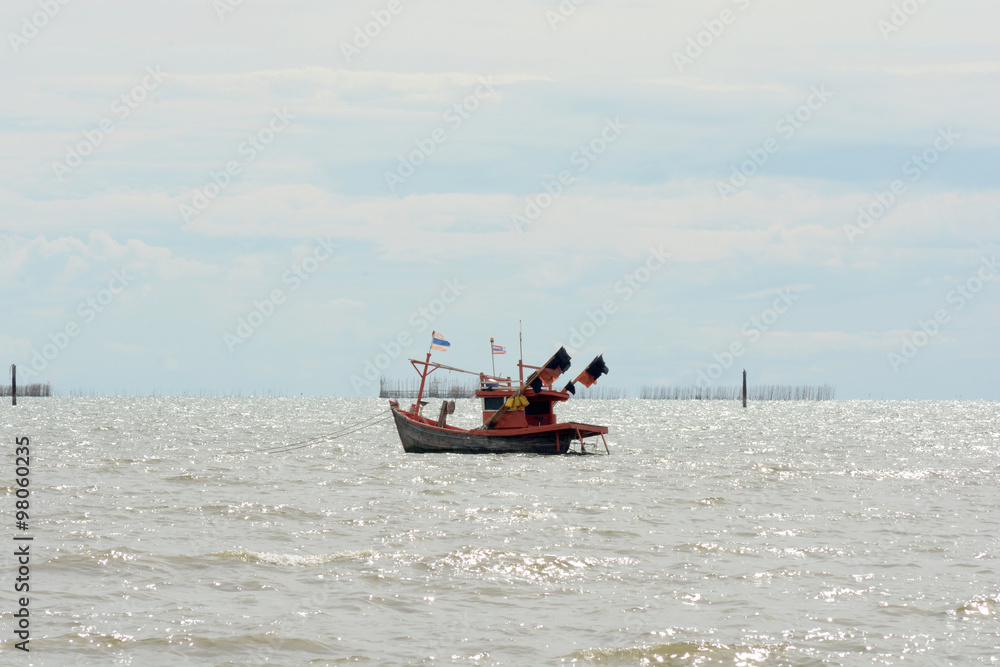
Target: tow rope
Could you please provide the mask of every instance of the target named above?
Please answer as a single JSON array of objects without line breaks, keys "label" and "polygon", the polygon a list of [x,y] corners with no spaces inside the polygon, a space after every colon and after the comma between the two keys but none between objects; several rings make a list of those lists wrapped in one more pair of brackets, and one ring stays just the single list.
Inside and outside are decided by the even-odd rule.
[{"label": "tow rope", "polygon": [[391,414],[385,415],[392,410],[385,410],[369,418],[356,423],[344,426],[330,433],[316,436],[298,442],[267,448],[231,453],[235,454],[265,453],[270,454],[283,453],[328,442],[364,429],[391,418]]}]

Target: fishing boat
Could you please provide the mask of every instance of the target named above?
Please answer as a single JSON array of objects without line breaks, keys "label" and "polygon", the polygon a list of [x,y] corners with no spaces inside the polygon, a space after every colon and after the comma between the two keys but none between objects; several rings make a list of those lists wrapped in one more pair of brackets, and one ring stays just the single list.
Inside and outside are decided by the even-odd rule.
[{"label": "fishing boat", "polygon": [[[396,399],[390,401],[390,407],[404,451],[411,453],[456,453],[479,454],[516,453],[551,454],[588,454],[585,439],[599,436],[609,454],[606,438],[608,427],[571,422],[558,422],[554,410],[555,404],[569,400],[577,382],[589,387],[608,370],[602,355],[597,356],[580,375],[561,390],[554,389],[553,384],[569,367],[571,359],[565,348],[560,348],[543,366],[530,366],[523,363],[523,357],[518,363],[518,380],[467,371],[431,361],[431,350],[424,361],[410,360],[421,379],[415,402],[404,410]],[[474,397],[482,402],[482,424],[474,428],[464,428],[446,423],[448,415],[454,413],[455,401],[442,401],[437,420],[422,415],[422,408],[428,404],[422,400],[428,374],[440,369],[478,375],[480,381]],[[445,349],[449,345],[440,334],[434,331],[431,349]],[[525,369],[532,369],[528,379],[524,378]],[[571,447],[575,442],[579,443],[579,451]]]}]

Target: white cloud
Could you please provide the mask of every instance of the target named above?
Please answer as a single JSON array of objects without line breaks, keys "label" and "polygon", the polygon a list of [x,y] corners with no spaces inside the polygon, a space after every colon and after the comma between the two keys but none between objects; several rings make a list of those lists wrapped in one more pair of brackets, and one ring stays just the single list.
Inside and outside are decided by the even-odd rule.
[{"label": "white cloud", "polygon": [[[22,358],[75,315],[78,302],[106,286],[111,271],[126,270],[137,279],[89,333],[53,365],[65,370],[89,354],[128,358],[119,371],[127,375],[148,355],[142,376],[213,364],[218,377],[242,377],[249,358],[262,376],[307,367],[310,378],[323,376],[313,359],[294,356],[316,342],[345,346],[392,329],[443,275],[481,278],[494,309],[481,311],[482,294],[449,311],[451,332],[496,315],[575,321],[654,245],[674,255],[666,272],[607,329],[683,327],[656,341],[660,365],[672,363],[666,338],[689,339],[694,347],[733,337],[751,300],[768,297],[776,285],[810,286],[811,305],[788,317],[801,332],[771,331],[758,351],[836,373],[832,355],[875,351],[928,310],[910,297],[914,285],[947,282],[997,238],[998,189],[991,180],[1000,139],[994,32],[1000,8],[995,2],[927,3],[902,31],[885,40],[876,27],[892,4],[853,0],[837,3],[755,2],[681,75],[671,57],[724,8],[695,2],[584,3],[553,32],[544,13],[556,2],[414,2],[358,57],[347,64],[338,45],[370,18],[370,6],[305,0],[245,2],[221,22],[205,0],[111,1],[71,6],[19,55],[5,49],[0,168],[0,279],[24,334],[7,331],[0,348]],[[345,252],[248,343],[238,363],[222,355],[221,333],[268,291],[318,235],[344,243]],[[627,134],[554,202],[527,234],[515,234],[510,218],[603,122],[619,114],[630,126]],[[925,149],[939,127],[953,125],[962,142],[853,246],[841,228],[899,173],[906,155]],[[480,77],[492,77],[499,91],[392,197],[383,179],[399,156],[441,123],[443,111],[479,86]],[[835,95],[736,196],[723,203],[715,187],[750,150],[775,134],[775,121],[802,104],[813,85],[826,85]],[[259,155],[201,215],[185,223],[177,207],[239,153],[240,142],[264,126],[273,109],[287,107],[296,117],[286,133]],[[167,79],[68,178],[56,180],[51,163],[109,114],[111,101],[137,84],[146,66],[160,66]],[[15,26],[34,3],[4,4],[0,21]]]}]

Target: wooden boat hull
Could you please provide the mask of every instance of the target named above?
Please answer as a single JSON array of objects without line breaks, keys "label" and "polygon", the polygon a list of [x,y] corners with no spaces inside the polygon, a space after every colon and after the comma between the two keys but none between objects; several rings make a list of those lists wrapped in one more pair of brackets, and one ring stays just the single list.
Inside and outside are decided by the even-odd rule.
[{"label": "wooden boat hull", "polygon": [[606,427],[577,424],[560,424],[538,429],[522,429],[515,433],[505,433],[501,430],[466,430],[453,427],[439,427],[420,421],[394,408],[392,412],[399,436],[405,451],[409,453],[452,453],[475,454],[527,453],[538,454],[569,454],[571,441],[579,435],[586,437],[607,432]]}]

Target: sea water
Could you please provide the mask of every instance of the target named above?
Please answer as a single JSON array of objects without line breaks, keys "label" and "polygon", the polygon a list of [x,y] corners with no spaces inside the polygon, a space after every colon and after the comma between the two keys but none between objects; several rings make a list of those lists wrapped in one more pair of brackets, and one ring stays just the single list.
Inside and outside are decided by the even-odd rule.
[{"label": "sea water", "polygon": [[[390,419],[319,445],[272,451],[385,413],[386,402],[373,399],[211,398],[38,398],[1,408],[2,426],[0,604],[0,663],[7,665],[304,665],[377,664],[464,665],[967,665],[1000,663],[1000,404],[993,402],[902,402],[848,401],[756,403],[622,400],[574,401],[560,407],[561,418],[609,426],[609,456],[404,454]],[[15,647],[16,536],[30,535],[30,653]],[[26,530],[15,528],[15,438],[30,442],[30,507]],[[477,405],[461,399],[451,423],[476,424]]]}]

